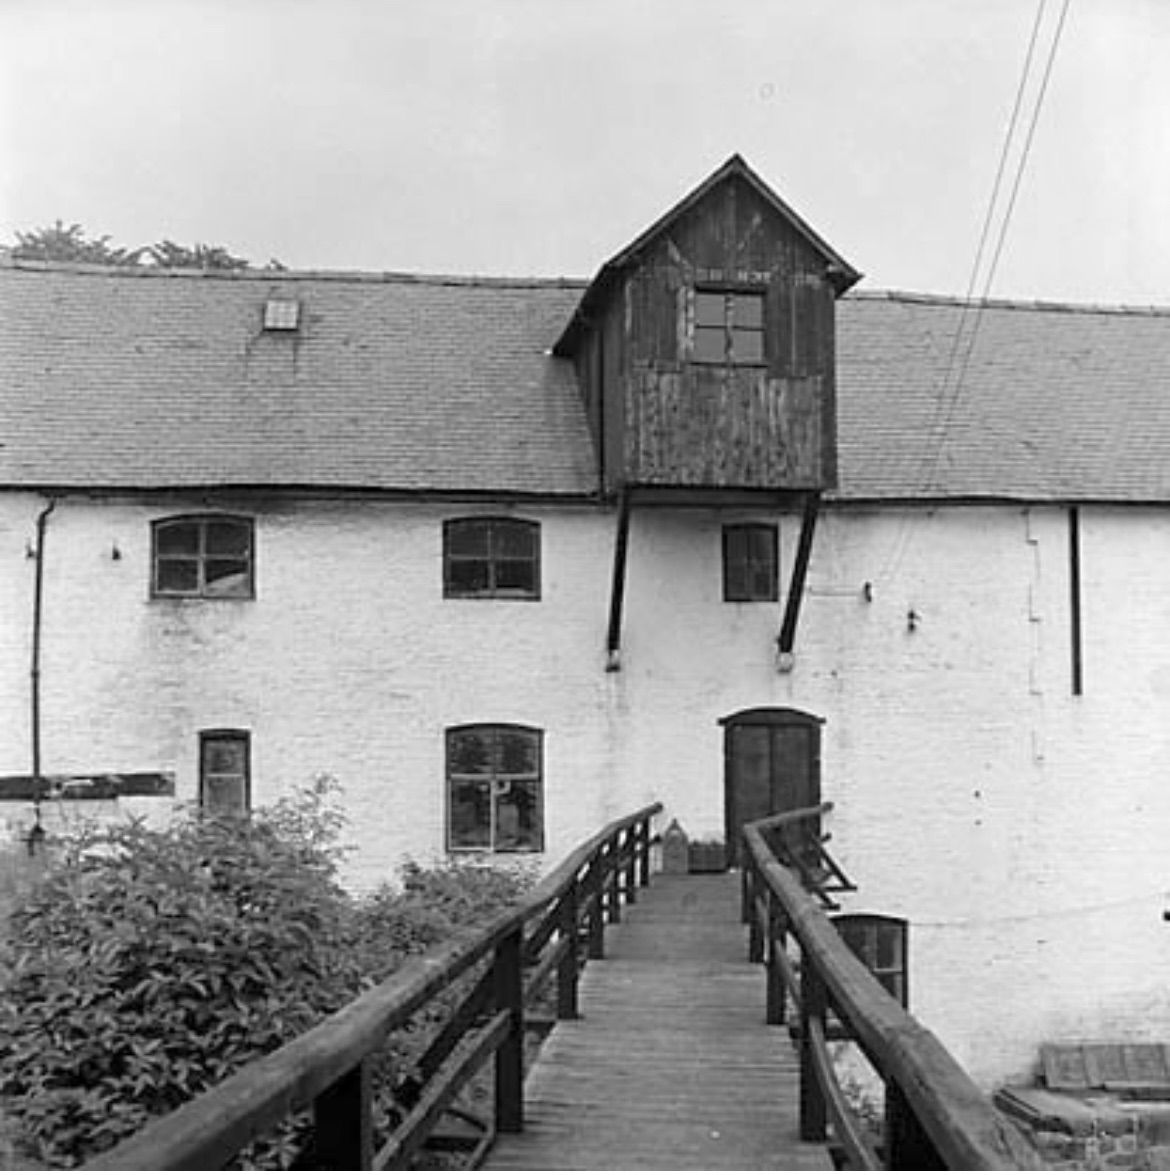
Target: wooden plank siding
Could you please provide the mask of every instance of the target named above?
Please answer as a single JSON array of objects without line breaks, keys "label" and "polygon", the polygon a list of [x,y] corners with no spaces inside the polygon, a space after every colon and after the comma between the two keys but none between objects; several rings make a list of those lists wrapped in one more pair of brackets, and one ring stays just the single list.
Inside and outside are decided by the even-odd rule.
[{"label": "wooden plank siding", "polygon": [[524,1133],[499,1137],[484,1166],[490,1169],[630,1169],[832,1169],[825,1147],[798,1141],[798,1061],[785,1028],[766,1026],[764,973],[747,961],[746,934],[740,922],[738,874],[658,876],[607,935],[606,958],[589,963],[580,983],[581,1020],[560,1022],[543,1047],[527,1081]]},{"label": "wooden plank siding", "polygon": [[626,404],[626,459],[636,481],[643,485],[805,489],[820,487],[823,475],[821,407],[824,377],[772,379],[760,368],[710,367],[675,373],[644,369],[632,373]]},{"label": "wooden plank siding", "polygon": [[601,322],[600,332],[602,356],[600,371],[604,422],[603,446],[605,457],[603,484],[610,491],[623,487],[629,480],[624,460],[626,426],[622,392],[628,360],[628,332],[625,324],[622,303],[616,300],[607,310]]},{"label": "wooden plank siding", "polygon": [[[746,183],[731,177],[649,243],[615,291],[604,315],[607,487],[627,484],[765,489],[822,489],[832,487],[836,478],[834,294],[823,257]],[[704,285],[764,292],[764,363],[743,365],[693,362],[692,353],[694,290]]]}]

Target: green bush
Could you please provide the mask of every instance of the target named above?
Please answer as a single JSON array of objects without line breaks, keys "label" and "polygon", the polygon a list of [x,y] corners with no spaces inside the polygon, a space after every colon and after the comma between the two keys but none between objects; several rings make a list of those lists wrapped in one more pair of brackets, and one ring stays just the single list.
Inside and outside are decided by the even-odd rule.
[{"label": "green bush", "polygon": [[[189,817],[160,832],[135,822],[84,835],[72,844],[10,919],[9,975],[0,1000],[0,1096],[30,1155],[58,1167],[79,1164],[310,1027],[395,969],[406,955],[429,948],[452,932],[495,912],[517,897],[526,879],[468,867],[405,870],[402,890],[385,889],[365,900],[352,899],[337,882],[339,822],[327,781],[299,796],[242,820]],[[295,1131],[251,1160],[287,1162],[296,1150]],[[409,1064],[412,1034],[389,1050],[396,1063]]]}]

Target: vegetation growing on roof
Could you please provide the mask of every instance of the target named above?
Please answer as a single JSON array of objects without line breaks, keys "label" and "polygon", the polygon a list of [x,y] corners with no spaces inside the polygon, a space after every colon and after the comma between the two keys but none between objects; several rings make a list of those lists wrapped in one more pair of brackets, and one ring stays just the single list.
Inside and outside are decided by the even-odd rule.
[{"label": "vegetation growing on roof", "polygon": [[[317,1023],[416,954],[494,914],[519,896],[527,877],[472,867],[405,869],[401,885],[357,900],[338,885],[341,824],[334,785],[325,781],[244,820],[186,817],[158,832],[137,821],[86,834],[66,846],[35,890],[12,914],[7,977],[0,997],[0,1107],[28,1158],[60,1168],[79,1165]],[[377,1065],[378,1119],[385,1126],[402,1115],[389,1091],[409,1069],[425,1035],[417,1024],[391,1038]],[[307,1132],[303,1115],[245,1156],[251,1165],[285,1167],[297,1156]]]},{"label": "vegetation growing on roof", "polygon": [[[153,244],[130,248],[113,244],[110,235],[90,236],[79,223],[65,224],[60,218],[51,225],[25,232],[16,231],[17,244],[11,248],[11,257],[16,260],[81,263],[122,267],[152,266],[162,268],[187,268],[204,270],[235,271],[252,268],[250,261],[234,254],[222,246],[199,243],[189,246],[165,239]],[[283,270],[284,265],[271,259],[266,269]]]},{"label": "vegetation growing on roof", "polygon": [[17,244],[12,248],[11,255],[15,260],[60,261],[119,266],[138,264],[141,250],[131,250],[112,244],[110,236],[89,237],[80,224],[74,223],[67,226],[59,218],[54,224],[28,232],[16,231]]}]

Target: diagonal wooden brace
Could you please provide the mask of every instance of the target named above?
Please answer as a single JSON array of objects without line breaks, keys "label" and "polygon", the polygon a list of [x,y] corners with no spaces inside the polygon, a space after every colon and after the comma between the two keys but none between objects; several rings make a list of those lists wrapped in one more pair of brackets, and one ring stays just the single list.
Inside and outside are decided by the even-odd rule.
[{"label": "diagonal wooden brace", "polygon": [[777,640],[780,657],[789,658],[792,653],[811,553],[820,501],[820,492],[811,492],[805,498],[796,557],[788,592],[781,630]]},{"label": "diagonal wooden brace", "polygon": [[607,639],[607,655],[606,672],[615,672],[621,669],[620,656],[621,630],[627,559],[630,512],[630,489],[624,486],[621,492],[614,554],[609,624]]}]

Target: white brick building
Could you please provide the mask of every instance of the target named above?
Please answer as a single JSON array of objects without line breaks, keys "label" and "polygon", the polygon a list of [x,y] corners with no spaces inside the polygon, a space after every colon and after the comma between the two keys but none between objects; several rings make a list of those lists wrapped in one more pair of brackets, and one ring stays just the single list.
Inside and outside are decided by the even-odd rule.
[{"label": "white brick building", "polygon": [[[911,1007],[983,1081],[1025,1074],[1042,1040],[1170,1038],[1170,865],[1170,594],[1170,316],[1161,312],[997,303],[975,310],[946,299],[844,292],[858,276],[735,158],[588,283],[259,272],[221,275],[4,263],[0,270],[0,786],[8,828],[27,831],[39,780],[98,779],[102,799],[45,801],[46,823],[83,811],[166,809],[175,802],[262,803],[325,772],[345,787],[357,885],[391,875],[400,861],[465,850],[550,863],[606,819],[658,798],[693,838],[729,842],[745,810],[825,798],[834,854],[858,887],[845,906],[907,921]],[[798,538],[812,511],[817,524],[802,588]]]}]

